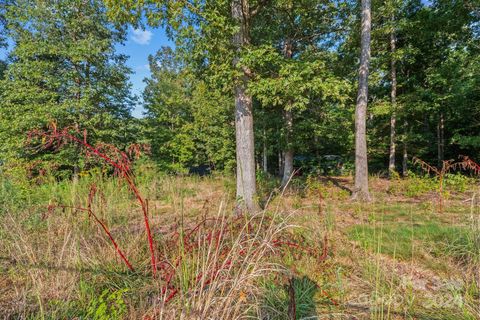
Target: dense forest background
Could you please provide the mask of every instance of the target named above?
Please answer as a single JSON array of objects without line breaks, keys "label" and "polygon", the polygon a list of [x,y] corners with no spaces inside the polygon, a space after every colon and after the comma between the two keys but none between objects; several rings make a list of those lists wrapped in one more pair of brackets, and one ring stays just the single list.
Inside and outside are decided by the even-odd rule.
[{"label": "dense forest background", "polygon": [[[42,170],[65,176],[92,169],[94,165],[81,158],[76,147],[34,152],[26,146],[27,132],[37,128],[45,128],[53,122],[59,127],[72,126],[86,132],[91,143],[112,143],[125,150],[132,144],[150,144],[151,157],[159,167],[168,172],[184,173],[193,167],[208,166],[218,171],[233,172],[235,167],[234,80],[237,70],[231,65],[234,58],[241,62],[249,77],[247,91],[253,98],[256,168],[273,175],[282,175],[286,155],[294,158],[294,168],[302,167],[327,173],[348,173],[354,165],[354,116],[360,49],[360,3],[348,0],[254,1],[250,3],[249,40],[238,52],[231,41],[236,29],[229,1],[146,1],[141,8],[128,1],[73,0],[61,1],[3,0],[0,8],[1,44],[10,54],[0,65],[0,157],[4,171],[29,168],[37,173]],[[371,54],[367,124],[369,166],[372,172],[407,172],[412,155],[434,164],[465,154],[477,160],[480,156],[480,6],[477,0],[449,1],[391,0],[379,1],[372,2]],[[126,41],[126,22],[140,27],[145,24],[164,26],[175,44],[175,48],[165,47],[149,57],[151,76],[147,78],[142,100],[132,94],[128,76],[133,72],[125,66],[125,57],[115,51],[115,45]],[[131,109],[142,102],[147,113],[140,119],[132,117]]]}]

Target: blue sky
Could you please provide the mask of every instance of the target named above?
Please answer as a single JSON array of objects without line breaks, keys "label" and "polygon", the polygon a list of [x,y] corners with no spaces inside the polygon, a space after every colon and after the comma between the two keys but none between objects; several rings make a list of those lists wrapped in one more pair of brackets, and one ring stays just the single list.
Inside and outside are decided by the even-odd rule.
[{"label": "blue sky", "polygon": [[[165,30],[161,28],[146,28],[145,30],[129,27],[128,32],[127,40],[124,45],[117,45],[117,51],[130,57],[126,64],[132,69],[133,73],[130,78],[133,86],[133,93],[137,95],[141,98],[141,95],[145,86],[143,79],[149,76],[150,72],[148,66],[148,55],[153,54],[163,46],[173,46],[172,42],[168,40]],[[140,101],[138,106],[133,111],[133,115],[136,117],[141,117],[144,110],[143,109]]]}]

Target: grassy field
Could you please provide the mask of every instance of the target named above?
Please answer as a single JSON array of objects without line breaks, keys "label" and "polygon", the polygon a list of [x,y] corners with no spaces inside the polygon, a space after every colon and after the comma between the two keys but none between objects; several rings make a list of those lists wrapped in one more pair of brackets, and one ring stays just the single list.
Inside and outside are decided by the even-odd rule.
[{"label": "grassy field", "polygon": [[[435,179],[411,175],[408,179],[389,180],[371,177],[372,203],[363,204],[350,201],[351,177],[302,177],[295,179],[283,194],[273,188],[279,181],[261,178],[259,201],[265,209],[256,215],[246,215],[234,208],[234,178],[225,176],[199,177],[169,177],[145,168],[135,177],[142,196],[147,199],[156,255],[157,275],[152,277],[151,261],[141,208],[129,189],[119,178],[85,175],[77,182],[59,182],[46,178],[40,183],[28,184],[3,176],[0,181],[0,319],[235,319],[239,318],[288,319],[293,311],[298,319],[480,319],[480,191],[477,181],[456,175],[446,176],[442,209]],[[98,221],[102,222],[134,270],[129,270]],[[97,193],[91,193],[93,183]]]}]

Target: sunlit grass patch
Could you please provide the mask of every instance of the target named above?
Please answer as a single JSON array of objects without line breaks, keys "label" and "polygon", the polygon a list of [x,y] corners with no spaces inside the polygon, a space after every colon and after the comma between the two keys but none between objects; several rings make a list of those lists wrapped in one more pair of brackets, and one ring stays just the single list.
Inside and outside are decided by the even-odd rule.
[{"label": "sunlit grass patch", "polygon": [[472,249],[468,240],[469,235],[468,230],[464,227],[444,225],[433,222],[397,222],[393,223],[389,221],[382,223],[382,222],[371,225],[361,225],[353,226],[348,232],[350,238],[360,243],[362,247],[371,251],[396,257],[403,260],[414,259],[424,259],[426,253],[437,257],[448,256],[454,258],[463,258]]}]

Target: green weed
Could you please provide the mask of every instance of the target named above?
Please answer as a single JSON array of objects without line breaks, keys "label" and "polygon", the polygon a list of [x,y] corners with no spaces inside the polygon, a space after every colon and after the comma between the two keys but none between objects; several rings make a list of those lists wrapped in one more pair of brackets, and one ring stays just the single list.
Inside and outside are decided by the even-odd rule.
[{"label": "green weed", "polygon": [[92,300],[91,301],[87,309],[86,318],[94,320],[111,320],[122,319],[122,318],[126,312],[127,308],[124,298],[124,294],[129,290],[125,289],[121,289],[112,291],[107,289],[101,293],[99,297]]}]

